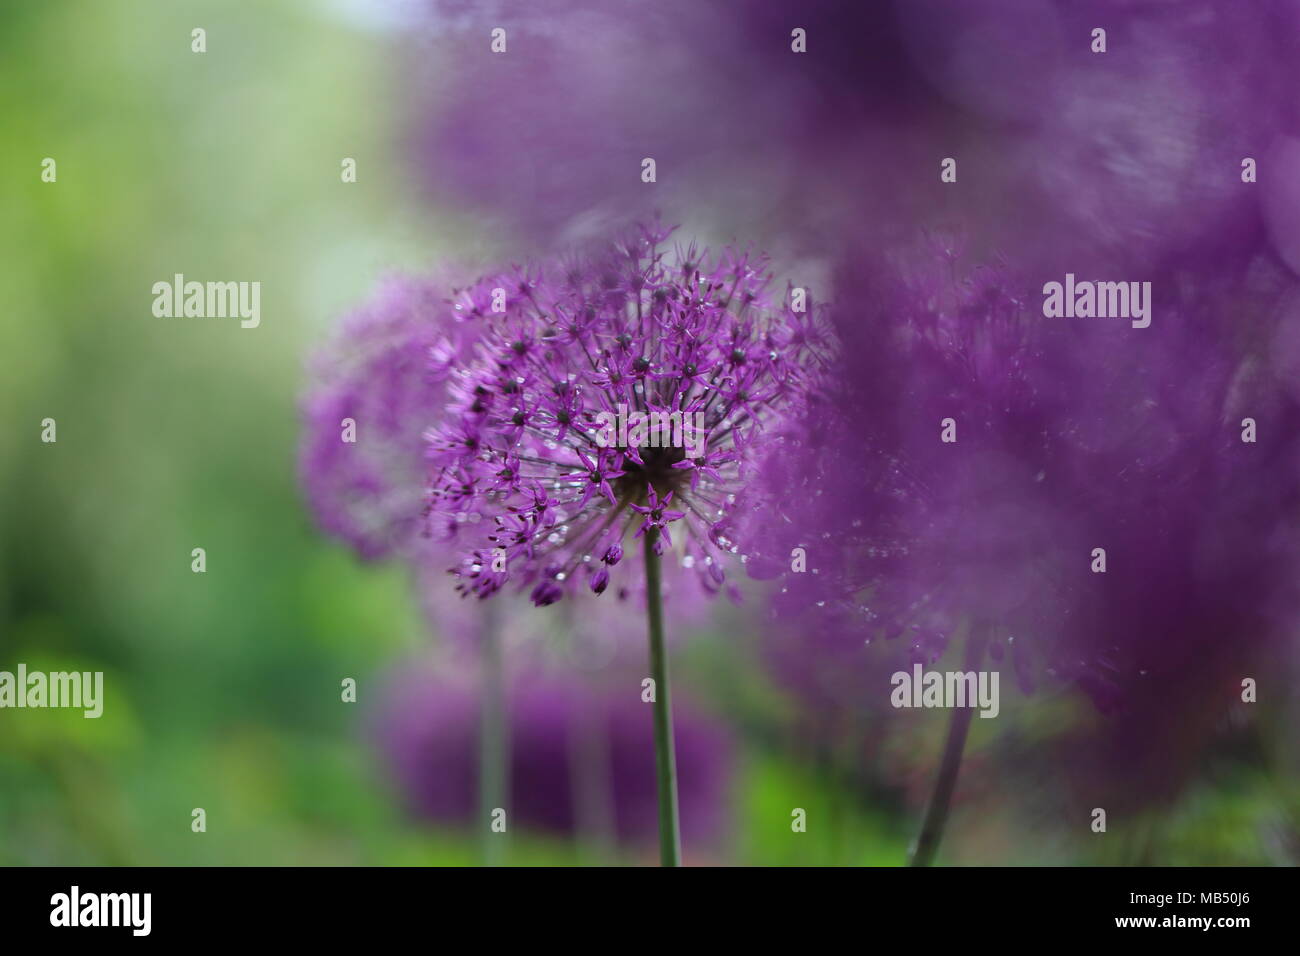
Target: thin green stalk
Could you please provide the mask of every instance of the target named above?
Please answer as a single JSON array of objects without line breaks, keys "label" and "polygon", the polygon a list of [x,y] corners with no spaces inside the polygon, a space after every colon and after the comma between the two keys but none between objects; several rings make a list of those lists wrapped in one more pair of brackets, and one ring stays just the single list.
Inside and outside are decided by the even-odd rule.
[{"label": "thin green stalk", "polygon": [[[948,817],[969,729],[974,711],[974,706],[954,708],[949,727],[939,771],[927,808],[922,827],[910,860],[910,866],[930,866],[934,860]],[[978,670],[987,638],[987,629],[976,624],[967,639],[965,670]]]},{"label": "thin green stalk", "polygon": [[645,535],[644,551],[646,568],[648,628],[651,676],[654,682],[655,698],[653,708],[661,866],[681,866],[675,746],[672,725],[668,662],[664,639],[660,560],[655,547],[659,537],[658,529],[651,528]]},{"label": "thin green stalk", "polygon": [[506,809],[509,782],[508,765],[509,746],[506,713],[506,691],[499,619],[494,601],[485,601],[482,635],[479,755],[479,789],[483,863],[487,866],[499,866],[505,859],[507,833],[493,831],[493,814],[498,808]]}]

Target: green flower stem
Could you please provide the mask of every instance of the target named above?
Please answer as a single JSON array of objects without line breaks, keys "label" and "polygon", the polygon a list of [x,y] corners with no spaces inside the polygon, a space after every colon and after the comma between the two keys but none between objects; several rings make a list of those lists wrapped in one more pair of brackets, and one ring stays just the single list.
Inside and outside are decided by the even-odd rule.
[{"label": "green flower stem", "polygon": [[661,866],[680,866],[681,862],[675,745],[672,725],[668,662],[664,639],[660,560],[655,547],[659,537],[658,528],[646,531],[644,548],[646,571],[648,626],[651,676],[654,682],[655,697],[653,709]]},{"label": "green flower stem", "polygon": [[[954,708],[949,727],[939,771],[927,808],[922,827],[910,860],[910,866],[928,866],[933,863],[947,820],[968,734],[974,711],[973,706]],[[982,659],[988,633],[986,627],[975,625],[967,639],[965,670],[970,671],[977,670]]]}]

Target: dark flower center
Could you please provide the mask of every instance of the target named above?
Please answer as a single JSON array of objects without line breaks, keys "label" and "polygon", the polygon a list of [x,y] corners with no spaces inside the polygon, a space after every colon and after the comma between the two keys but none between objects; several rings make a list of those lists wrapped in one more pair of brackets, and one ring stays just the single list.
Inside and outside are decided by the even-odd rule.
[{"label": "dark flower center", "polygon": [[639,503],[646,498],[647,486],[653,487],[658,498],[662,500],[670,491],[679,493],[682,486],[689,482],[689,470],[672,468],[674,464],[683,461],[687,457],[684,449],[679,447],[643,447],[639,449],[644,465],[640,465],[630,459],[625,459],[621,469],[625,473],[612,483],[618,498],[626,497],[634,503]]}]

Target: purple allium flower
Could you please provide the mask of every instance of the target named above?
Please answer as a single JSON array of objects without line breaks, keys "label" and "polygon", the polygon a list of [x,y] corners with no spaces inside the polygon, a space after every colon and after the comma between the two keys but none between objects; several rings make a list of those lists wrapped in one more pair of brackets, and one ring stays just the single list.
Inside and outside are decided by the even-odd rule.
[{"label": "purple allium flower", "polygon": [[[845,4],[837,0],[753,0],[736,12],[684,0],[619,5],[583,0],[540,5],[522,0],[485,4],[440,0],[429,22],[436,72],[423,81],[430,95],[417,99],[418,163],[444,204],[509,225],[495,231],[535,238],[587,234],[594,224],[656,208],[749,234],[759,222],[801,253],[833,253],[848,240],[896,243],[933,211],[978,225],[985,241],[1019,259],[1101,255],[1132,270],[1192,256],[1208,263],[1253,237],[1265,218],[1294,267],[1297,227],[1288,185],[1300,119],[1292,92],[1300,79],[1300,5],[1293,0],[1261,0],[1248,8],[1208,0],[1079,4],[1064,0],[901,0]],[[957,158],[960,187],[936,191],[938,161]],[[491,54],[486,33],[499,25],[510,32],[509,52]],[[660,180],[649,187],[635,175],[646,156],[659,160]],[[1259,163],[1258,184],[1243,184],[1241,162],[1249,156]],[[1093,53],[1092,29],[1107,30],[1107,52]],[[655,49],[657,82],[648,81],[644,50]],[[806,31],[806,53],[793,52],[791,32]],[[871,37],[872,56],[862,56],[863,37]]]},{"label": "purple allium flower", "polygon": [[[520,234],[531,240],[569,240],[602,233],[608,226],[663,211],[676,217],[688,209],[670,199],[670,193],[700,196],[729,186],[748,191],[748,185],[728,176],[736,149],[760,157],[771,147],[770,117],[783,114],[773,101],[751,102],[744,72],[733,76],[711,65],[701,77],[707,51],[696,35],[724,36],[734,28],[731,17],[706,5],[640,3],[615,7],[597,0],[561,0],[541,6],[516,0],[493,3],[433,2],[420,59],[436,68],[414,67],[424,93],[413,98],[420,111],[414,139],[422,177],[438,201],[473,214],[474,222],[495,222],[501,235]],[[646,156],[657,160],[665,185],[641,182],[641,163]],[[506,52],[492,53],[488,36],[496,27],[506,31]],[[683,95],[665,95],[664,77],[681,77]],[[683,192],[665,184],[694,183]]]},{"label": "purple allium flower", "polygon": [[[644,843],[656,835],[653,734],[632,672],[618,688],[540,670],[519,675],[512,683],[509,702],[510,794],[507,809],[512,826],[597,838],[605,825],[624,843]],[[377,726],[380,746],[409,808],[418,816],[448,824],[466,825],[476,814],[475,769],[479,711],[473,684],[445,665],[406,667],[392,682]],[[696,845],[717,847],[726,831],[733,749],[728,731],[679,696],[674,701],[682,831]]]},{"label": "purple allium flower", "polygon": [[409,278],[392,278],[381,285],[371,301],[349,317],[328,347],[313,358],[308,388],[302,403],[304,425],[298,470],[310,504],[322,528],[349,544],[362,558],[377,559],[397,552],[408,557],[425,545],[420,542],[425,475],[423,432],[446,404],[448,375],[456,356],[468,346],[475,329],[462,320],[433,283]]},{"label": "purple allium flower", "polygon": [[[1050,228],[1070,231],[1133,268],[1149,269],[1148,263],[1167,265],[1174,256],[1182,269],[1198,263],[1214,267],[1220,256],[1250,244],[1269,205],[1263,193],[1242,184],[1243,162],[1248,156],[1271,171],[1260,182],[1279,182],[1293,177],[1272,163],[1280,133],[1295,130],[1300,119],[1292,92],[1300,76],[1300,3],[1268,0],[1248,11],[1203,0],[1158,4],[1112,2],[1086,8],[1060,0],[1054,5],[1063,40],[1059,65],[1043,85],[1041,121],[1013,142],[1014,165],[1032,176],[1041,192],[1040,218]],[[1106,29],[1107,53],[1099,54],[1076,40],[1100,26]]]},{"label": "purple allium flower", "polygon": [[660,554],[672,547],[712,594],[726,587],[725,557],[739,550],[731,535],[731,519],[745,506],[744,493],[755,445],[780,441],[780,422],[801,410],[832,355],[832,340],[817,308],[792,289],[783,305],[773,301],[764,257],[730,250],[715,260],[693,244],[664,249],[670,230],[646,226],[626,239],[573,256],[482,280],[469,293],[484,327],[473,358],[457,367],[454,378],[456,417],[430,432],[431,512],[439,515],[469,510],[492,518],[490,533],[457,570],[463,591],[488,598],[512,578],[530,588],[533,603],[546,606],[581,587],[599,594],[625,573],[624,544],[654,529]]},{"label": "purple allium flower", "polygon": [[[1294,635],[1294,611],[1300,591],[1300,398],[1293,384],[1294,316],[1300,285],[1267,250],[1258,248],[1244,269],[1238,252],[1219,267],[1153,273],[1155,311],[1150,328],[1133,329],[1125,319],[1049,319],[1042,315],[1042,277],[1007,268],[966,270],[954,252],[924,269],[925,254],[909,251],[884,268],[867,255],[849,254],[836,296],[853,307],[835,312],[846,360],[834,371],[830,402],[815,407],[794,442],[809,450],[764,461],[768,552],[749,565],[781,580],[763,650],[778,682],[798,695],[819,734],[877,720],[890,691],[889,674],[914,662],[968,670],[972,648],[947,650],[963,632],[988,638],[978,668],[1002,672],[1002,689],[1081,690],[1099,710],[1044,748],[1039,760],[1085,809],[1103,805],[1122,815],[1182,792],[1228,724],[1241,726],[1257,712],[1242,700],[1242,680],[1272,673]],[[808,549],[806,574],[777,563],[795,546]],[[940,441],[944,418],[956,420],[956,443]],[[1106,551],[1106,572],[1093,573],[1093,548]],[[1256,422],[1256,441],[1242,441],[1248,417]]]},{"label": "purple allium flower", "polygon": [[[310,505],[320,525],[369,560],[397,555],[410,565],[425,614],[440,635],[473,647],[481,636],[482,620],[469,608],[447,603],[446,566],[459,555],[455,550],[478,522],[478,514],[461,506],[456,513],[426,513],[426,431],[445,417],[453,398],[448,386],[452,371],[470,352],[486,307],[464,290],[445,291],[446,286],[431,280],[397,277],[382,281],[370,301],[345,320],[333,340],[313,357],[302,403],[303,421],[299,468]],[[611,641],[630,633],[643,637],[644,622],[627,612],[629,605],[644,606],[644,586],[632,580],[612,585],[617,604],[606,612],[591,608],[583,619]],[[664,583],[680,623],[699,621],[707,607],[696,589],[671,578]],[[517,614],[509,614],[496,625],[510,634],[536,631]],[[617,544],[602,555],[604,569],[619,563],[623,554]],[[570,628],[583,647],[590,645],[585,628]]]},{"label": "purple allium flower", "polygon": [[[1250,662],[1288,633],[1284,613],[1294,599],[1300,564],[1296,519],[1300,496],[1300,406],[1266,358],[1294,280],[1263,258],[1247,274],[1203,277],[1172,273],[1157,278],[1157,313],[1148,329],[1132,329],[1124,319],[1045,319],[1037,286],[1006,268],[961,275],[947,262],[844,295],[855,307],[840,314],[846,361],[839,369],[834,403],[815,410],[801,443],[818,451],[767,462],[785,515],[766,540],[776,562],[786,545],[807,547],[811,573],[783,573],[779,606],[823,609],[826,619],[866,640],[902,640],[919,661],[933,662],[960,629],[988,629],[990,658],[1007,662],[1027,689],[1045,678],[1077,684],[1105,709],[1134,705],[1174,715],[1192,688],[1211,696],[1225,674],[1250,676]],[[1243,418],[1260,422],[1257,442],[1242,442]],[[1092,572],[1094,548],[1106,549],[1106,572]],[[956,442],[941,441],[941,421],[955,420]],[[871,271],[860,266],[841,292]]]}]

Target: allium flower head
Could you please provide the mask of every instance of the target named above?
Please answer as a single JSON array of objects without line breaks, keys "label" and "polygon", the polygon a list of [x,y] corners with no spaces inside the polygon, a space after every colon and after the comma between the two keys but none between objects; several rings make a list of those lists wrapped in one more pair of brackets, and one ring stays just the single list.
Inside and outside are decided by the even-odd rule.
[{"label": "allium flower head", "polygon": [[475,331],[445,303],[446,294],[429,281],[395,277],[383,283],[369,302],[347,319],[334,339],[312,361],[302,408],[304,424],[299,457],[300,477],[320,526],[347,543],[364,559],[377,559],[398,551],[408,556],[419,543],[424,476],[422,436],[431,419],[445,403],[450,362]]},{"label": "allium flower head", "polygon": [[472,359],[453,373],[456,415],[429,435],[432,513],[476,512],[492,520],[484,541],[457,570],[463,591],[487,598],[512,578],[524,582],[536,605],[549,605],[580,586],[601,594],[623,573],[624,547],[653,532],[659,554],[672,549],[712,593],[728,587],[724,559],[740,549],[731,536],[732,518],[745,507],[744,490],[756,444],[778,437],[784,416],[800,413],[830,358],[833,342],[817,308],[791,289],[779,303],[773,296],[764,257],[730,249],[715,259],[694,244],[666,246],[671,231],[650,225],[613,244],[481,281],[462,295],[464,306],[482,320],[483,332]]},{"label": "allium flower head", "polygon": [[[1241,679],[1252,655],[1281,639],[1300,564],[1296,517],[1300,494],[1300,409],[1259,352],[1272,340],[1293,279],[1263,258],[1245,275],[1158,274],[1159,311],[1149,328],[1132,329],[1126,320],[1044,318],[1034,283],[1004,267],[961,275],[945,261],[849,297],[857,306],[841,327],[854,361],[837,370],[836,405],[818,416],[804,439],[817,454],[784,455],[765,464],[765,477],[779,489],[784,517],[764,541],[778,556],[792,545],[808,547],[810,573],[784,576],[783,606],[819,609],[852,640],[899,642],[919,661],[934,662],[957,633],[972,626],[986,628],[992,660],[1007,660],[1027,690],[1045,678],[1077,685],[1107,711],[1145,700],[1173,715],[1190,688]],[[1242,441],[1246,418],[1269,424],[1256,441]],[[942,441],[941,422],[953,420],[956,441]],[[1101,548],[1110,565],[1098,574],[1094,549]]]}]

